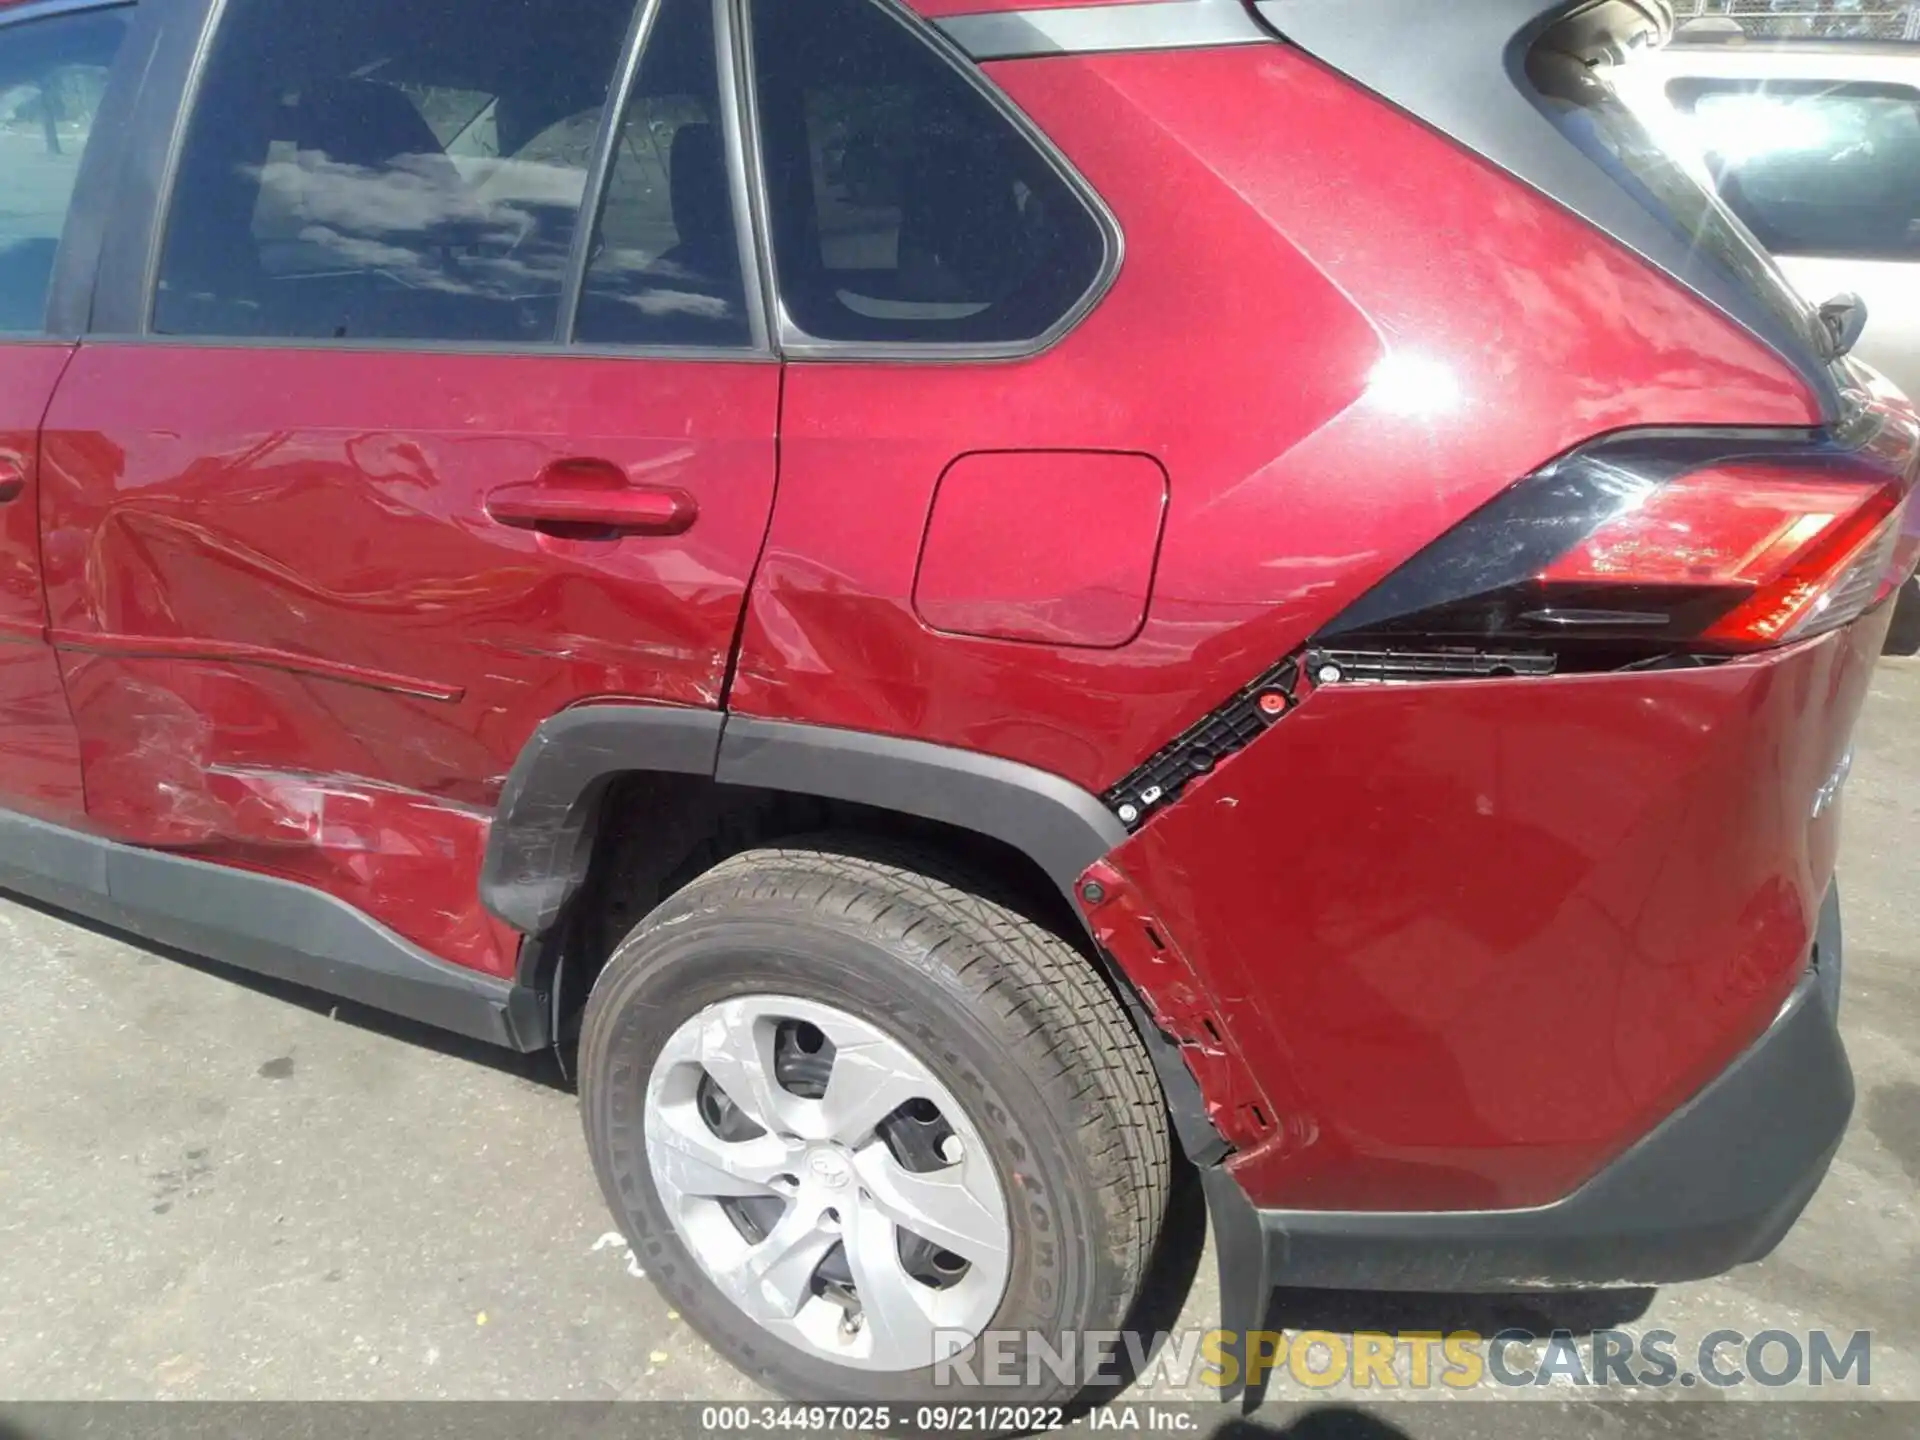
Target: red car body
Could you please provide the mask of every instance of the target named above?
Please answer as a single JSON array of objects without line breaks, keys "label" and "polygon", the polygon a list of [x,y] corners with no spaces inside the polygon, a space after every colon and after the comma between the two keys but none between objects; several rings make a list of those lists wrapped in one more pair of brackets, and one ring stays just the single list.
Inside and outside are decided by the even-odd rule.
[{"label": "red car body", "polygon": [[[98,273],[73,334],[0,346],[0,468],[21,482],[0,514],[0,781],[5,807],[64,834],[301,886],[488,986],[508,1044],[547,1041],[555,943],[482,884],[489,848],[553,717],[614,708],[711,717],[715,745],[746,721],[900,740],[1006,763],[1094,803],[1288,657],[1465,519],[1597,437],[1704,429],[1810,433],[1835,424],[1834,394],[1779,348],[1573,209],[1296,44],[1245,42],[987,59],[981,69],[1105,202],[1125,247],[1112,281],[1057,341],[1023,357],[962,363],[769,354],[727,360],[314,345],[227,345],[154,333],[130,279],[160,211],[136,181],[85,176],[82,191],[118,217],[77,241]],[[1386,684],[1289,683],[1275,723],[1071,869],[1048,863],[1199,1095],[1187,1122],[1269,1229],[1312,1234],[1300,1215],[1470,1215],[1551,1207],[1581,1191],[1750,1052],[1802,986],[1835,870],[1837,809],[1818,802],[1846,758],[1886,607],[1813,638],[1701,665]],[[520,526],[513,505],[593,507],[632,488],[672,520],[627,539]],[[1763,1200],[1792,1220],[1836,1142],[1849,1095],[1836,1079],[1790,1185]],[[1328,1273],[1349,1283],[1448,1284],[1528,1277],[1439,1259]],[[1869,397],[1893,471],[1911,479],[1913,417],[1884,390]],[[918,0],[923,16],[1044,15],[1054,0]],[[124,139],[123,175],[164,176],[165,145]],[[172,115],[177,97],[131,96],[131,122]],[[78,904],[79,882],[36,884],[12,861],[13,883]],[[1741,1240],[1667,1273],[1747,1258],[1756,1236]],[[139,927],[141,906],[109,878],[114,918]],[[286,972],[355,992],[326,967]],[[582,835],[540,832],[555,858]]]}]

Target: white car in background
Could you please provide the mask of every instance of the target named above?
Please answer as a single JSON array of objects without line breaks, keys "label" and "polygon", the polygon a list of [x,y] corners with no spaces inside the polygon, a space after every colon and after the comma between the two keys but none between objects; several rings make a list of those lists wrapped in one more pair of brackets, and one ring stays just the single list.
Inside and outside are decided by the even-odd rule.
[{"label": "white car in background", "polygon": [[[1851,294],[1865,302],[1865,325],[1851,351],[1920,402],[1920,44],[1828,39],[1769,40],[1744,36],[1724,20],[1686,25],[1666,48],[1637,55],[1608,78],[1669,151],[1705,169],[1729,206],[1765,244],[1802,295],[1820,305]],[[1898,654],[1920,653],[1920,580],[1904,593],[1887,647]]]}]

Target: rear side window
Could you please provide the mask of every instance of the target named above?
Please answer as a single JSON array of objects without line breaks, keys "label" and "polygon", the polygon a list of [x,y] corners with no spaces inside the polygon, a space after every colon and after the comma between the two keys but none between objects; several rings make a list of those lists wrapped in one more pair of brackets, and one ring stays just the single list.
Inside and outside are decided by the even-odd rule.
[{"label": "rear side window", "polygon": [[867,343],[1003,345],[1034,341],[1074,313],[1107,273],[1108,235],[1090,205],[1021,128],[967,76],[885,6],[870,0],[753,0],[752,13],[754,71],[779,293],[790,322],[817,339]]},{"label": "rear side window", "polygon": [[1920,257],[1920,91],[1898,85],[1773,82],[1764,85],[1684,80],[1669,88],[1678,108],[1692,117],[1693,138],[1710,166],[1723,197],[1768,248],[1780,255],[1908,260]]},{"label": "rear side window", "polygon": [[153,321],[155,331],[173,335],[521,343],[554,339],[562,290],[595,143],[635,4],[629,0],[228,0],[189,126],[167,223]]},{"label": "rear side window", "polygon": [[124,37],[129,10],[123,9],[62,15],[0,27],[0,333],[37,333],[43,329],[54,262],[81,164],[112,62]]}]

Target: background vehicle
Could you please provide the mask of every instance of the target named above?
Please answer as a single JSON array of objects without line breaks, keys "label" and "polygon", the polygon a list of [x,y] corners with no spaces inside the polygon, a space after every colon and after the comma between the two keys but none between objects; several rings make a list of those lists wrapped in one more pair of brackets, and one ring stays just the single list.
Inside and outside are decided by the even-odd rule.
[{"label": "background vehicle", "polygon": [[[933,1397],[942,1334],[1034,1346],[1125,1320],[1160,1231],[1177,1148],[1208,1190],[1229,1326],[1252,1328],[1273,1284],[1470,1289],[1700,1277],[1770,1250],[1822,1179],[1853,1099],[1838,1029],[1837,798],[1893,588],[1914,566],[1903,532],[1920,421],[1822,326],[1705,187],[1651,142],[1594,68],[1667,32],[1661,5],[1196,0],[1023,10],[885,0],[44,0],[0,9],[0,93],[26,119],[0,164],[42,175],[0,245],[0,798],[0,880],[147,935],[525,1051],[571,1040],[601,1188],[649,1274],[719,1350],[775,1390],[851,1401]],[[1004,1400],[1063,1401],[1075,1380],[1018,1360]]]},{"label": "background vehicle", "polygon": [[[1815,305],[1852,293],[1867,304],[1867,324],[1853,350],[1911,396],[1920,394],[1920,42],[1846,37],[1780,38],[1750,34],[1730,20],[1683,26],[1672,44],[1625,67],[1616,83],[1675,151],[1699,159],[1730,206],[1779,260],[1784,273]],[[1920,586],[1908,586],[1890,644],[1904,654],[1920,649]]]}]

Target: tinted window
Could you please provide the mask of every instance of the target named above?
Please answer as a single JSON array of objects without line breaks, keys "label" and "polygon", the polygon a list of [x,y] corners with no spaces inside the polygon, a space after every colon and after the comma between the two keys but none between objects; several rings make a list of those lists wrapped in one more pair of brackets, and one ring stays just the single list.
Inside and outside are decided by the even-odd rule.
[{"label": "tinted window", "polygon": [[1676,87],[1676,99],[1691,110],[1696,141],[1707,158],[1725,200],[1769,248],[1779,254],[1908,259],[1920,256],[1920,92],[1902,87],[1874,85],[1700,86]]},{"label": "tinted window", "polygon": [[1088,207],[1034,145],[981,91],[903,23],[871,0],[753,0],[754,62],[780,295],[789,317],[803,330],[822,339],[919,343],[1011,343],[1040,336],[1074,308],[1098,281],[1105,261],[1106,237]]},{"label": "tinted window", "polygon": [[750,337],[742,280],[741,252],[720,112],[711,0],[667,0],[651,28],[638,79],[624,115],[584,287],[575,336],[582,342],[690,346],[746,344]]},{"label": "tinted window", "polygon": [[0,27],[0,332],[38,332],[43,326],[54,261],[83,156],[111,64],[125,31],[127,10],[73,14]]},{"label": "tinted window", "polygon": [[229,0],[192,117],[168,223],[153,325],[162,334],[524,342],[551,339],[596,134],[634,6],[628,0]]}]

